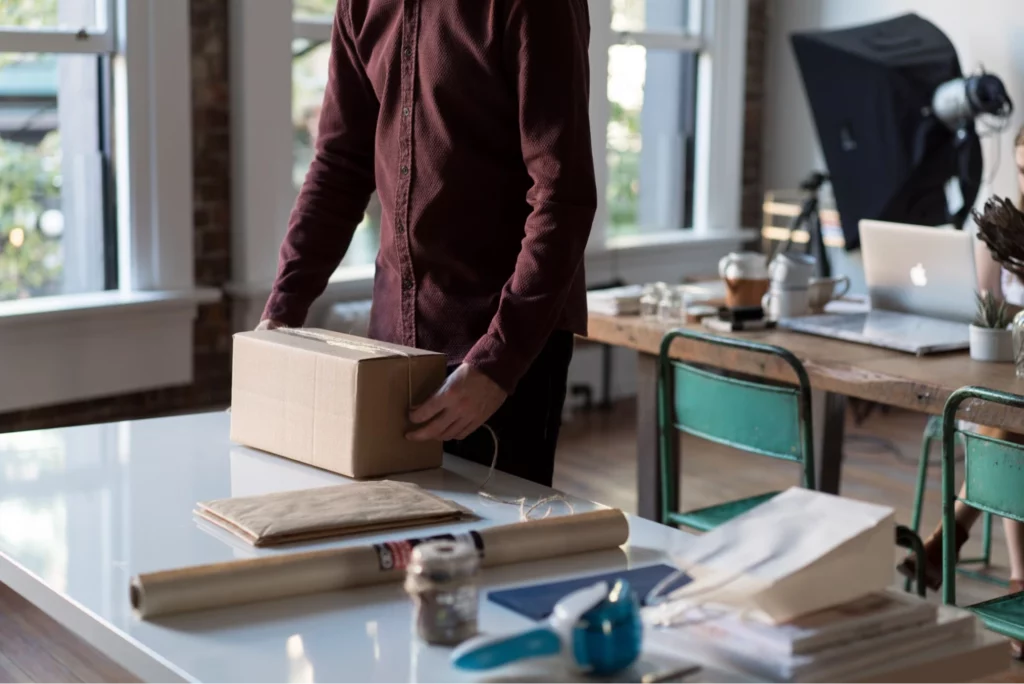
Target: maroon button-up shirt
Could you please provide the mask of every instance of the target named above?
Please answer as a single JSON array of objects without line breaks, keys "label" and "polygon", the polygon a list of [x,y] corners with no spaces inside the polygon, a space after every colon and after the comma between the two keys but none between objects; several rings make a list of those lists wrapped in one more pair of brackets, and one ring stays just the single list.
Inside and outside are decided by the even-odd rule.
[{"label": "maroon button-up shirt", "polygon": [[338,265],[376,188],[382,203],[381,244],[376,266],[370,333],[373,338],[446,353],[451,364],[465,360],[510,392],[555,329],[587,332],[583,256],[597,205],[588,111],[589,85],[587,0],[341,0],[335,17],[330,68],[315,156],[293,212],[280,257],[279,272],[263,317],[298,326]]}]

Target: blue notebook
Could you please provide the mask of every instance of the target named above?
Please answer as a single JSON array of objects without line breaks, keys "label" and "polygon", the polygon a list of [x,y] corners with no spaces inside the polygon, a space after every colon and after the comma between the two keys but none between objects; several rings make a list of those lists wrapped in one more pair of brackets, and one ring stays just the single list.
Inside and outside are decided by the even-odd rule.
[{"label": "blue notebook", "polygon": [[[556,603],[568,594],[577,590],[601,581],[607,581],[610,585],[619,579],[626,579],[636,592],[637,597],[641,600],[661,581],[674,572],[676,568],[663,564],[634,569],[594,575],[556,582],[495,591],[488,593],[489,600],[528,618],[539,621],[550,616]],[[688,577],[684,576],[666,588],[665,593],[686,585],[692,580]]]}]

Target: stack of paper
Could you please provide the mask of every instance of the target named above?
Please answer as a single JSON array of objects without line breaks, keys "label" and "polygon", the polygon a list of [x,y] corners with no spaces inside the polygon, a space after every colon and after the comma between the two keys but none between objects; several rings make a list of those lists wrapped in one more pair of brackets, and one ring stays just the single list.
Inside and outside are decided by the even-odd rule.
[{"label": "stack of paper", "polygon": [[626,315],[637,315],[640,311],[640,300],[643,290],[642,286],[636,285],[589,291],[587,297],[589,312],[594,313],[613,316]]},{"label": "stack of paper", "polygon": [[734,611],[703,609],[692,614],[684,624],[662,632],[660,640],[664,646],[675,640],[675,647],[698,649],[730,666],[764,680],[794,682],[825,681],[854,681],[863,672],[910,657],[922,651],[971,638],[975,628],[975,617],[967,611],[953,607],[937,607],[909,594],[889,591],[863,598],[845,605],[805,616],[787,624],[770,625],[754,621]]}]

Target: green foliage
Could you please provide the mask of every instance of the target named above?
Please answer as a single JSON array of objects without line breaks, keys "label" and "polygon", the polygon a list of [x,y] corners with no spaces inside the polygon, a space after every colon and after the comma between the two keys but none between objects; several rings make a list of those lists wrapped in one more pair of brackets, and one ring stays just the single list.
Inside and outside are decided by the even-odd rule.
[{"label": "green foliage", "polygon": [[[0,24],[7,26],[13,26],[29,28],[37,28],[57,25],[58,21],[58,0],[0,0]],[[308,3],[316,0],[303,0]]]},{"label": "green foliage", "polygon": [[989,290],[982,293],[976,293],[977,310],[974,325],[981,328],[996,329],[1006,329],[1011,322],[1012,317],[1004,300],[996,297]]},{"label": "green foliage", "polygon": [[[640,144],[615,145],[610,141],[608,152],[608,170],[609,178],[607,192],[608,211],[612,235],[634,232],[638,223],[639,207]],[[625,133],[629,142],[640,140],[640,110],[628,110],[615,102],[610,102],[610,128],[616,128]]]},{"label": "green foliage", "polygon": [[294,12],[296,16],[316,17],[329,16],[334,15],[338,0],[294,0]]},{"label": "green foliage", "polygon": [[[58,25],[58,0],[0,0],[0,26],[26,28],[37,28],[52,27]],[[0,69],[21,57],[16,54],[0,52]]]},{"label": "green foliage", "polygon": [[47,294],[56,294],[59,290],[62,272],[59,241],[46,237],[39,229],[40,218],[45,210],[59,207],[60,196],[60,144],[58,132],[51,132],[37,147],[0,139],[0,300],[14,299]]}]

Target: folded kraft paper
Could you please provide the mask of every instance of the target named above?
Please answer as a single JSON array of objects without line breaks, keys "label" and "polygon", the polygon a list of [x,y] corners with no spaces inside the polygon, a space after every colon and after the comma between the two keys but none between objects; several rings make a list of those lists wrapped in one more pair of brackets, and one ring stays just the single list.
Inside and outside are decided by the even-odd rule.
[{"label": "folded kraft paper", "polygon": [[[131,581],[131,604],[140,617],[147,619],[163,615],[260,602],[307,594],[401,581],[413,547],[429,539],[408,539],[383,543],[272,556],[142,574]],[[484,568],[613,549],[627,543],[630,527],[624,513],[614,508],[573,515],[552,517],[514,524],[479,529],[459,535],[477,547]],[[432,538],[453,539],[452,534]]]},{"label": "folded kraft paper", "polygon": [[439,497],[411,483],[388,481],[360,482],[313,489],[279,492],[257,496],[225,499],[198,503],[196,512],[198,516],[238,536],[256,546],[270,546],[453,521],[472,515],[469,511],[453,502]]}]

